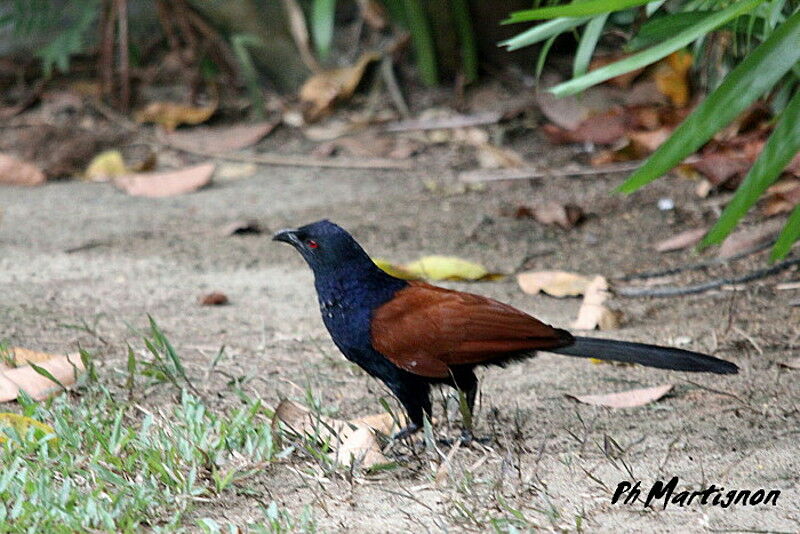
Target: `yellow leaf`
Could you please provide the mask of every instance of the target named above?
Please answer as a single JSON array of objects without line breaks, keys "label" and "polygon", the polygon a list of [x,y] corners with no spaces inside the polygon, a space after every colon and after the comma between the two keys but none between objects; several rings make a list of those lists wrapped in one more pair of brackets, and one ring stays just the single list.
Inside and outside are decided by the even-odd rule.
[{"label": "yellow leaf", "polygon": [[[44,436],[50,434],[55,434],[55,430],[50,426],[35,420],[31,418],[14,413],[0,413],[0,428],[5,427],[13,427],[19,435],[25,437],[30,427],[35,429],[34,435],[35,439],[39,439]],[[7,436],[0,430],[0,444],[8,440]],[[54,435],[49,439],[58,440]]]},{"label": "yellow leaf", "polygon": [[216,102],[204,107],[197,107],[182,105],[170,102],[153,102],[143,109],[136,112],[134,117],[137,123],[156,123],[161,125],[169,132],[174,131],[176,127],[182,124],[187,124],[194,125],[203,123],[211,117],[216,110],[217,106]]},{"label": "yellow leaf", "polygon": [[685,107],[689,102],[690,93],[689,82],[689,69],[691,68],[693,60],[691,54],[682,49],[671,54],[665,59],[660,62],[654,76],[657,88],[663,94],[669,98],[673,105],[677,107]]},{"label": "yellow leaf", "polygon": [[395,265],[387,260],[379,258],[374,258],[373,261],[380,269],[394,277],[406,280],[412,280],[420,278],[407,271],[401,266]]},{"label": "yellow leaf", "polygon": [[84,174],[83,178],[90,181],[101,182],[107,181],[115,177],[127,174],[131,172],[126,166],[123,158],[121,154],[118,150],[109,150],[100,153],[94,157],[88,166]]}]

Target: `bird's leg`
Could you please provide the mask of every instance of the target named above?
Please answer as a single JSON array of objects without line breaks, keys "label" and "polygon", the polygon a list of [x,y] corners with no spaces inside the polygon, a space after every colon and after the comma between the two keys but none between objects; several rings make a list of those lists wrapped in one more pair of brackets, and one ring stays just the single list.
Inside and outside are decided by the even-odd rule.
[{"label": "bird's leg", "polygon": [[391,437],[396,440],[402,439],[408,437],[422,428],[424,423],[424,416],[431,417],[431,405],[429,393],[429,384],[419,380],[406,380],[398,383],[388,384],[406,411],[409,423]]},{"label": "bird's leg", "polygon": [[474,406],[478,389],[478,381],[472,369],[459,369],[453,371],[452,377],[454,387],[458,390],[460,411],[461,412],[463,425],[461,435],[461,440],[463,444],[469,444],[473,439],[473,420]]}]

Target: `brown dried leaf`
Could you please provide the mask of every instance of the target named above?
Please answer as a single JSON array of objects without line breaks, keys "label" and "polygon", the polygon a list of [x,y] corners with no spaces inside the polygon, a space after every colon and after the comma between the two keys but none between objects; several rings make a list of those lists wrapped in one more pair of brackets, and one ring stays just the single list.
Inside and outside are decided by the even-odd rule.
[{"label": "brown dried leaf", "polygon": [[612,110],[604,113],[593,115],[582,121],[575,129],[569,130],[548,123],[542,127],[543,131],[552,143],[558,144],[590,142],[605,145],[611,145],[623,138],[626,133],[626,117],[618,110]]},{"label": "brown dried leaf", "polygon": [[213,292],[204,296],[200,300],[200,304],[204,306],[220,306],[225,305],[229,303],[228,297],[224,293],[218,292]]},{"label": "brown dried leaf", "polygon": [[254,145],[270,133],[276,127],[277,122],[264,122],[223,127],[200,127],[163,134],[164,141],[174,147],[192,152],[220,153],[238,150]]},{"label": "brown dried leaf", "polygon": [[698,160],[691,164],[694,168],[706,176],[713,185],[718,186],[735,178],[740,179],[745,175],[752,165],[752,160],[746,157],[736,156],[719,152],[713,152],[701,155]]},{"label": "brown dried leaf", "polygon": [[[22,390],[35,400],[42,400],[59,391],[60,387],[55,383],[40,374],[29,365],[23,365],[16,368],[0,371],[0,402],[5,402],[16,399],[19,391]],[[21,354],[26,358],[37,358],[36,365],[48,371],[65,386],[69,386],[75,382],[76,374],[85,369],[79,355],[53,355],[48,359],[42,361],[43,355],[34,351],[25,351]],[[14,349],[16,360],[16,354],[19,349]]]},{"label": "brown dried leaf", "polygon": [[760,245],[773,239],[781,229],[783,222],[782,220],[771,220],[756,226],[738,231],[727,237],[723,242],[718,252],[718,257],[723,259],[731,257]]},{"label": "brown dried leaf", "polygon": [[691,54],[685,51],[681,50],[673,53],[668,56],[658,64],[654,76],[657,86],[660,92],[669,98],[673,105],[680,108],[686,106],[689,102],[690,95],[689,80],[689,71],[692,65],[693,59]]},{"label": "brown dried leaf", "polygon": [[603,303],[609,298],[608,284],[607,280],[601,276],[596,276],[586,288],[585,295],[579,310],[578,316],[572,327],[576,329],[585,330],[592,330],[596,328],[603,330],[615,329],[619,327],[621,314],[608,308]]},{"label": "brown dried leaf", "polygon": [[529,294],[536,294],[542,292],[555,297],[570,297],[583,295],[592,280],[584,275],[561,271],[532,271],[530,272],[524,272],[517,275],[517,281],[523,291]]},{"label": "brown dried leaf", "polygon": [[762,207],[762,213],[767,216],[771,216],[792,211],[800,202],[800,179],[793,177],[781,180],[767,189],[767,197]]},{"label": "brown dried leaf", "polygon": [[648,388],[644,388],[615,393],[592,395],[576,395],[568,394],[567,397],[571,398],[583,403],[598,406],[605,406],[613,408],[627,408],[643,406],[656,401],[660,399],[670,392],[673,387],[672,383]]},{"label": "brown dried leaf", "polygon": [[389,459],[381,453],[381,448],[376,438],[374,430],[366,426],[359,426],[356,430],[351,433],[336,449],[331,455],[333,460],[341,465],[346,466],[357,465],[364,469],[368,469],[381,464],[389,464]]},{"label": "brown dried leaf", "polygon": [[0,154],[0,185],[31,186],[42,185],[46,180],[46,175],[35,165],[7,154]]},{"label": "brown dried leaf", "polygon": [[791,369],[800,370],[800,357],[796,357],[794,358],[783,362],[779,362],[779,366]]},{"label": "brown dried leaf", "polygon": [[532,216],[539,223],[547,225],[557,225],[566,230],[573,228],[584,218],[584,213],[581,207],[571,204],[562,204],[555,202],[548,202],[532,209]]},{"label": "brown dried leaf", "polygon": [[311,76],[302,86],[299,93],[300,100],[310,106],[305,115],[306,120],[310,122],[315,120],[330,112],[334,103],[338,100],[346,100],[352,96],[359,84],[368,65],[372,62],[380,59],[380,54],[373,52],[363,54],[353,66],[322,71]]},{"label": "brown dried leaf", "polygon": [[170,102],[153,102],[147,105],[144,109],[137,111],[134,115],[135,121],[139,123],[155,123],[164,127],[168,132],[172,132],[181,124],[197,125],[206,121],[213,115],[217,108],[217,103],[216,101],[208,106],[200,107],[188,106]]},{"label": "brown dried leaf", "polygon": [[707,231],[707,228],[701,228],[697,229],[692,229],[677,234],[667,239],[661,241],[655,244],[654,249],[659,252],[667,252],[681,250],[694,245],[700,241]]},{"label": "brown dried leaf", "polygon": [[113,182],[116,186],[132,196],[141,196],[155,198],[173,196],[195,191],[210,183],[215,167],[215,163],[205,163],[176,170],[151,173],[143,173],[131,174],[115,178]]},{"label": "brown dried leaf", "polygon": [[[630,54],[624,53],[615,53],[608,55],[600,56],[593,58],[589,65],[589,71],[592,71],[624,59],[630,56]],[[606,83],[624,89],[629,88],[637,76],[643,72],[644,68],[639,68],[610,79]]]}]

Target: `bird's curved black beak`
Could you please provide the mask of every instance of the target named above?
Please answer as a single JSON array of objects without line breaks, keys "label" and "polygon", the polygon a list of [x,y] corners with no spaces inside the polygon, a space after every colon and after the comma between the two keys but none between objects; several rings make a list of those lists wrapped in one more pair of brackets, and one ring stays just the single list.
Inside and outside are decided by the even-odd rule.
[{"label": "bird's curved black beak", "polygon": [[283,229],[274,234],[272,240],[287,243],[295,247],[299,246],[302,243],[297,235],[297,229]]}]

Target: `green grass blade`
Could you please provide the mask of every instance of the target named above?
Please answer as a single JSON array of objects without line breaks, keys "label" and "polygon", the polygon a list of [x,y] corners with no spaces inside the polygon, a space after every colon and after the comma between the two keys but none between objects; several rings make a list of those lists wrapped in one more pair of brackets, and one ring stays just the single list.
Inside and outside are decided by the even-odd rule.
[{"label": "green grass blade", "polygon": [[563,96],[577,93],[589,87],[626,73],[649,65],[686,46],[692,42],[732,19],[754,8],[765,0],[750,0],[736,3],[704,19],[693,26],[670,39],[627,58],[590,72],[585,75],[555,86],[550,91],[557,96]]},{"label": "green grass blade", "polygon": [[580,18],[560,18],[548,21],[537,25],[511,38],[501,42],[497,45],[506,47],[508,51],[513,51],[545,40],[570,30],[583,24],[591,19],[591,17],[582,17]]},{"label": "green grass blade", "polygon": [[470,83],[476,80],[478,75],[478,58],[476,41],[470,17],[470,13],[468,4],[466,0],[451,0],[451,7],[456,31],[458,35],[460,44],[462,65],[465,82]]},{"label": "green grass blade", "polygon": [[775,244],[770,257],[771,261],[775,261],[784,257],[788,254],[793,244],[800,239],[800,204],[793,210]]},{"label": "green grass blade", "polygon": [[325,60],[329,55],[333,36],[335,15],[336,0],[313,0],[311,14],[311,30],[314,44],[318,55],[320,59]]},{"label": "green grass blade", "polygon": [[35,372],[53,382],[64,390],[67,390],[63,383],[59,380],[48,370],[32,362],[28,362],[28,364]]},{"label": "green grass blade", "polygon": [[592,19],[587,25],[581,37],[575,56],[573,66],[573,77],[577,77],[581,76],[587,72],[591,58],[607,21],[609,14],[603,14]]},{"label": "green grass blade", "polygon": [[560,6],[553,6],[535,9],[519,11],[511,14],[509,18],[503,22],[505,24],[536,20],[551,19],[559,17],[575,17],[596,15],[600,14],[613,12],[647,4],[651,0],[589,0],[581,2],[574,2],[571,4]]},{"label": "green grass blade", "polygon": [[438,84],[438,69],[436,57],[436,51],[434,41],[424,8],[420,0],[404,0],[405,7],[409,28],[412,38],[412,43],[415,50],[417,63],[423,83],[429,86],[434,86]]},{"label": "green grass blade", "polygon": [[702,241],[701,247],[720,242],[728,235],[742,216],[754,205],[764,192],[780,175],[800,149],[800,90],[798,90],[780,116],[773,131],[759,156],[716,223]]},{"label": "green grass blade", "polygon": [[769,39],[752,51],[724,80],[721,85],[698,106],[692,113],[673,133],[668,140],[657,149],[640,168],[631,175],[617,190],[624,192],[632,192],[663,175],[709,140],[713,134],[728,124],[757,98],[763,94],[779,80],[800,58],[800,11],[773,32]]}]

